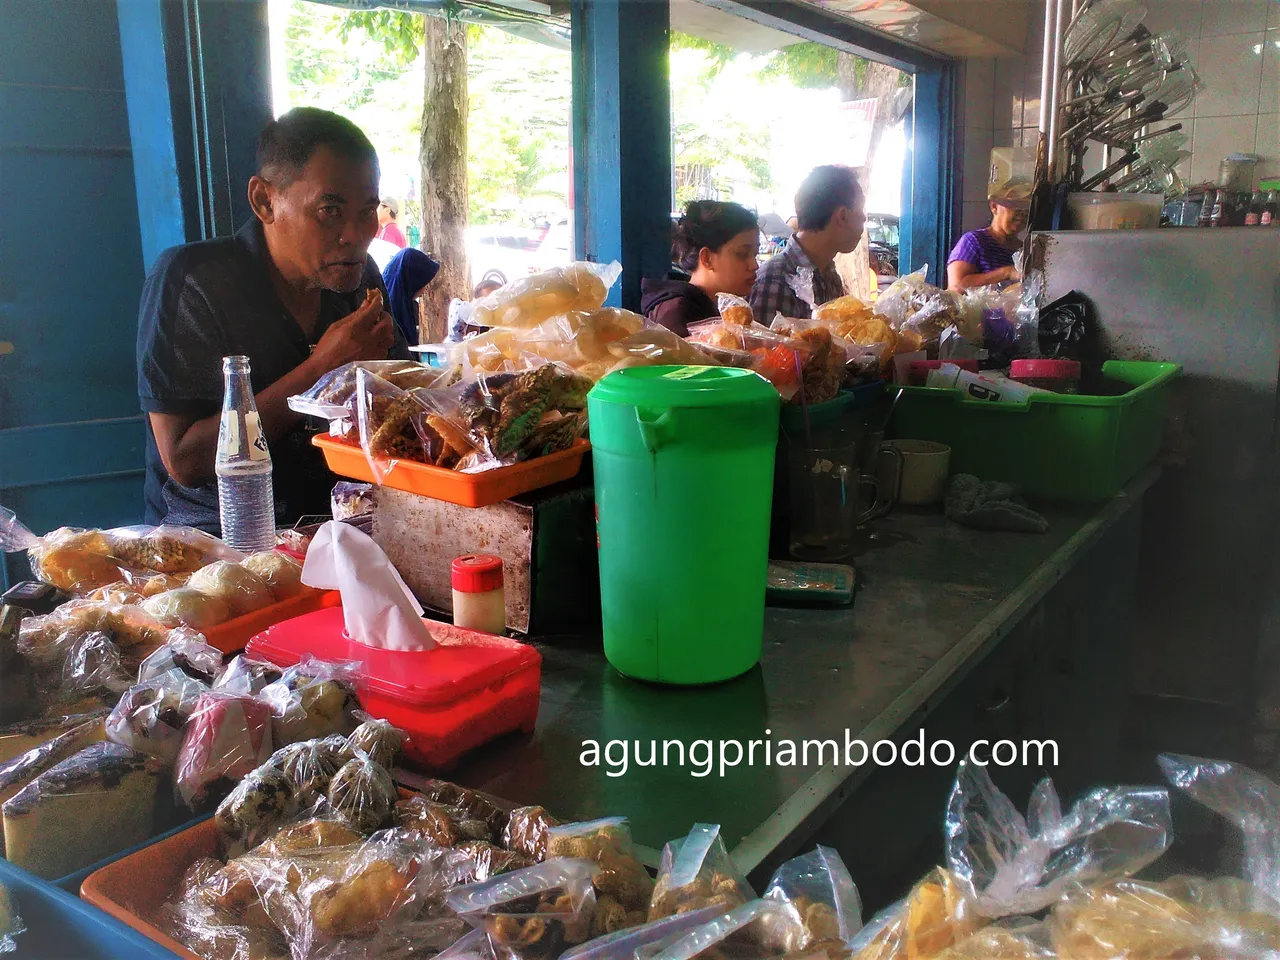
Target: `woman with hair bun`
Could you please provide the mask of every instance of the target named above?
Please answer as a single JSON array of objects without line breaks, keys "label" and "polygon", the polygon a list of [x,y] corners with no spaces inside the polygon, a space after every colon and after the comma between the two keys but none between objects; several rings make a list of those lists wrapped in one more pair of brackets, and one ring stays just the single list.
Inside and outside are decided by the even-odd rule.
[{"label": "woman with hair bun", "polygon": [[663,279],[643,279],[642,284],[642,309],[645,316],[682,336],[688,335],[688,325],[717,316],[719,312],[716,300],[717,294],[726,293],[745,298],[749,296],[756,277],[759,230],[755,213],[738,204],[706,200],[690,202],[675,228],[672,260],[690,274],[687,281],[673,276]]}]

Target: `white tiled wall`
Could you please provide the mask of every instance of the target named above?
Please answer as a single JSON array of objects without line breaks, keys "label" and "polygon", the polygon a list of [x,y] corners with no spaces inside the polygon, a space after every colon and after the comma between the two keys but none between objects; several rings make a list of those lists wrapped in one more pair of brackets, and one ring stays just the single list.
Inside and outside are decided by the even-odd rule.
[{"label": "white tiled wall", "polygon": [[[1188,110],[1171,118],[1182,122],[1192,156],[1179,170],[1190,183],[1215,179],[1219,161],[1232,152],[1254,152],[1263,158],[1258,170],[1260,177],[1280,177],[1280,0],[1146,0],[1146,25],[1154,32],[1176,29],[1187,39],[1191,60],[1207,86]],[[1026,57],[965,61],[962,82],[964,93],[962,225],[967,231],[987,222],[985,198],[986,164],[976,159],[994,146],[1035,145],[1039,118],[1040,68],[1043,28],[1042,4],[1035,0]],[[980,182],[972,179],[981,168]],[[985,101],[989,89],[992,103]]]}]

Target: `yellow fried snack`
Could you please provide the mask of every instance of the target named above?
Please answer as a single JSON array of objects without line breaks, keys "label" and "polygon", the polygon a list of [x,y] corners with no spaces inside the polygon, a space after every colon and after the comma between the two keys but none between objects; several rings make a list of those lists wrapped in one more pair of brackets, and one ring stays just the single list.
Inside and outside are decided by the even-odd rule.
[{"label": "yellow fried snack", "polygon": [[597,265],[585,263],[574,263],[564,267],[554,268],[513,282],[476,303],[475,322],[479,326],[529,329],[552,317],[574,311],[592,311],[603,305],[608,290],[597,272]]},{"label": "yellow fried snack", "polygon": [[83,531],[70,528],[59,528],[41,539],[41,544],[30,548],[34,571],[41,580],[67,592],[85,592],[117,582],[121,579],[120,565],[112,555],[109,542],[102,532],[93,530]]},{"label": "yellow fried snack", "polygon": [[[1129,960],[1210,960],[1259,955],[1280,949],[1280,918],[1259,912],[1223,908],[1221,904],[1210,905],[1195,902],[1207,886],[1201,882],[1175,879],[1161,884],[1125,880],[1075,892],[1056,905],[1049,920],[1053,946],[1060,960],[1110,960],[1116,956]],[[1223,939],[1238,944],[1249,943],[1248,949],[1226,952]]]},{"label": "yellow fried snack", "polygon": [[721,309],[721,319],[727,324],[733,325],[748,326],[755,322],[755,318],[750,306],[746,304],[735,304]]},{"label": "yellow fried snack", "polygon": [[825,322],[833,322],[839,324],[853,323],[871,316],[873,310],[856,297],[847,295],[828,302],[817,307],[813,313],[813,318]]},{"label": "yellow fried snack", "polygon": [[899,915],[868,944],[854,956],[853,960],[937,960],[940,954],[964,940],[986,924],[976,916],[948,871],[938,867],[917,885],[899,910]]},{"label": "yellow fried snack", "polygon": [[400,868],[387,860],[374,860],[359,869],[353,876],[346,877],[318,892],[311,900],[310,910],[316,929],[329,936],[369,936],[376,932],[380,923],[388,919],[395,908],[405,897],[415,874],[408,867]]}]

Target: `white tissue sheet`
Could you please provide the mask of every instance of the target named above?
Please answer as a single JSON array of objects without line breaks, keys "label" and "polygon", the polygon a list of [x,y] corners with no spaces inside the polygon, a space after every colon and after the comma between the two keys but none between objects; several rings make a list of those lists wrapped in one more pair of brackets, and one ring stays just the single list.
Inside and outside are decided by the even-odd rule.
[{"label": "white tissue sheet", "polygon": [[371,647],[403,651],[426,651],[436,646],[422,618],[423,609],[379,546],[374,540],[354,526],[336,520],[324,524],[316,534],[308,549],[302,573],[303,584],[322,589],[337,589],[341,592],[345,627],[350,637]]}]

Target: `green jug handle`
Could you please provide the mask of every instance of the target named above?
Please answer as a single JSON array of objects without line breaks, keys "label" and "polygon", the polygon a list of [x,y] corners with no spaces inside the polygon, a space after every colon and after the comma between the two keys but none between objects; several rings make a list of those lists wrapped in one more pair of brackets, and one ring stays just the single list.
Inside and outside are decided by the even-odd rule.
[{"label": "green jug handle", "polygon": [[655,453],[671,439],[675,432],[675,423],[674,410],[670,409],[665,410],[655,416],[655,411],[647,411],[637,406],[635,410],[638,427],[645,447],[651,454]]}]

